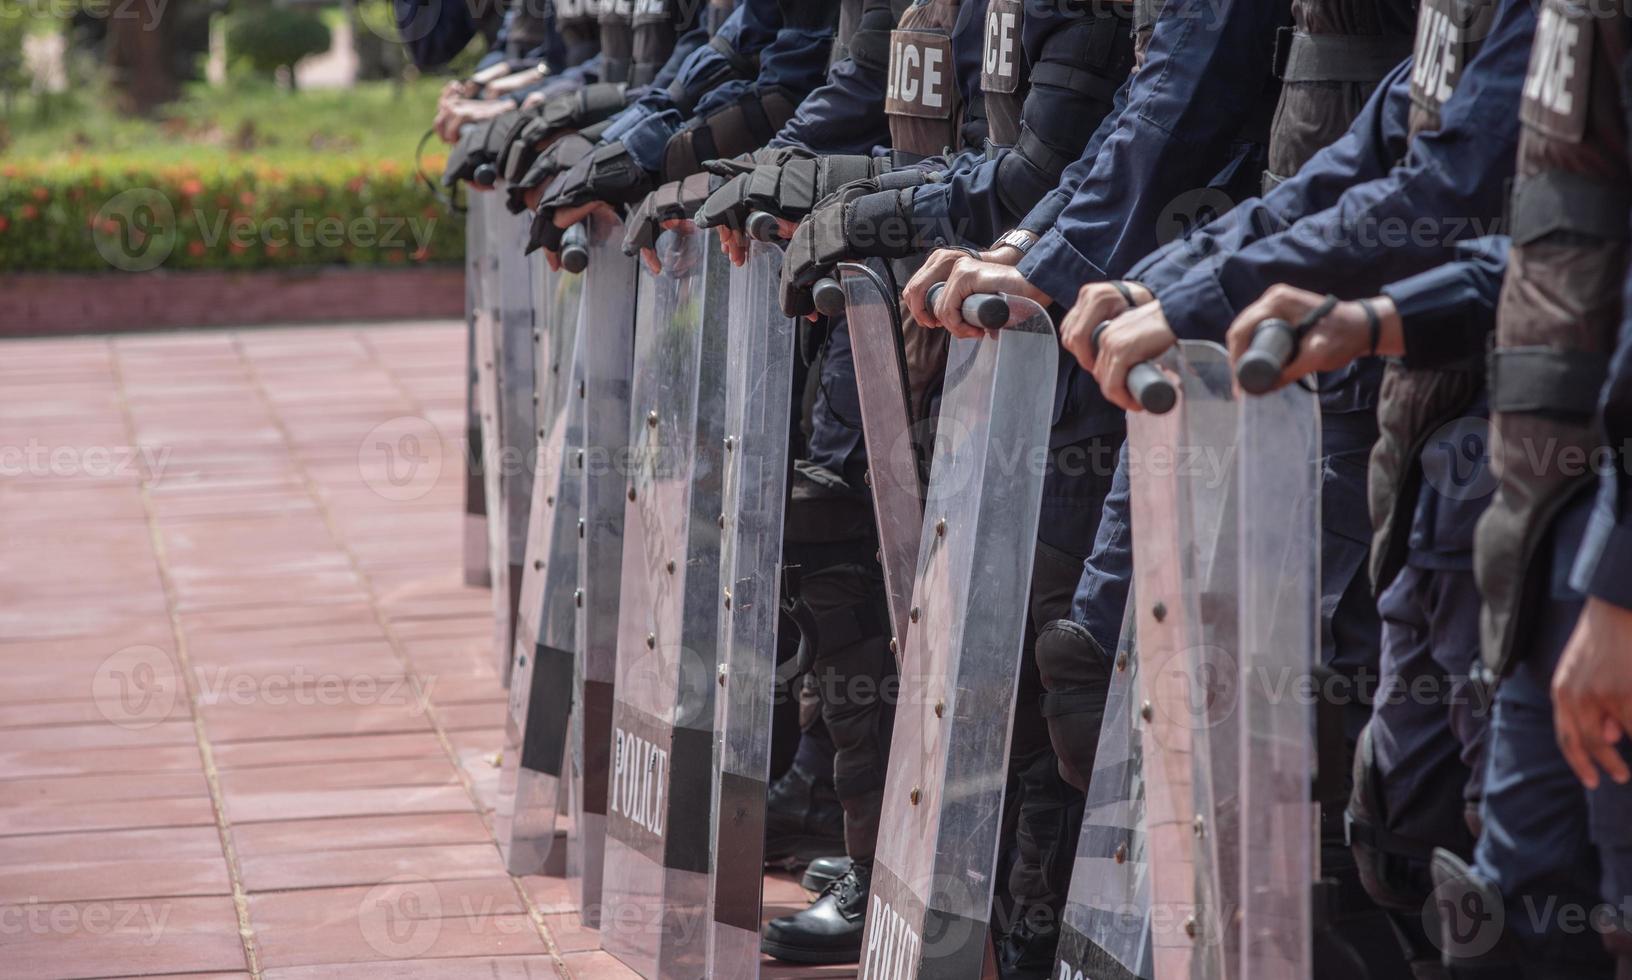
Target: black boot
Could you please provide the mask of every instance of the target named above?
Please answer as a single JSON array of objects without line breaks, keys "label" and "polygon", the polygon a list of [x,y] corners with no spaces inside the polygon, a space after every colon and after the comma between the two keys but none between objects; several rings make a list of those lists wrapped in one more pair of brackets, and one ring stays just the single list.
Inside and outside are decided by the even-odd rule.
[{"label": "black boot", "polygon": [[810,907],[796,914],[775,919],[766,926],[762,941],[762,951],[780,960],[808,964],[859,963],[872,866],[866,863],[856,863],[843,875],[834,881]]},{"label": "black boot", "polygon": [[765,865],[789,869],[801,868],[815,858],[844,852],[843,813],[830,778],[817,778],[795,763],[767,792]]},{"label": "black boot", "polygon": [[810,862],[801,880],[801,887],[813,893],[821,893],[833,882],[846,873],[852,865],[852,861],[848,856],[817,857]]}]

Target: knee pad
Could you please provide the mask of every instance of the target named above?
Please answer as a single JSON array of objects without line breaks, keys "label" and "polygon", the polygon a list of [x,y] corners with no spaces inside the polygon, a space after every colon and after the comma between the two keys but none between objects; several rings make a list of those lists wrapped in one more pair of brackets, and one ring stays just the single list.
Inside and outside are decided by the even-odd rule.
[{"label": "knee pad", "polygon": [[1086,628],[1070,620],[1055,620],[1040,630],[1035,646],[1035,654],[1045,690],[1041,707],[1058,760],[1059,773],[1064,780],[1079,791],[1086,791],[1093,770],[1110,681],[1110,668],[1108,657]]},{"label": "knee pad", "polygon": [[1369,724],[1362,732],[1355,755],[1352,790],[1345,816],[1347,836],[1361,882],[1367,894],[1383,908],[1408,913],[1421,910],[1433,886],[1429,873],[1433,850],[1431,845],[1389,832],[1386,826],[1387,815],[1381,792],[1381,775],[1375,765],[1371,728]]}]

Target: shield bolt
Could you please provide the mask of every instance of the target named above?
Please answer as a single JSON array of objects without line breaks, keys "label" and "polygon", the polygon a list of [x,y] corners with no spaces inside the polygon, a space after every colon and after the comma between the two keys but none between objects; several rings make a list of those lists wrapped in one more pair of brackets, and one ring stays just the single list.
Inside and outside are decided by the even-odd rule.
[{"label": "shield bolt", "polygon": [[1184,929],[1186,936],[1193,940],[1197,937],[1199,931],[1199,927],[1195,917],[1192,915],[1186,917],[1184,924]]},{"label": "shield bolt", "polygon": [[724,687],[727,681],[728,666],[722,663],[717,669],[717,682],[719,686]]},{"label": "shield bolt", "polygon": [[637,496],[635,488],[630,487],[627,493],[628,500],[632,502],[636,500]]},{"label": "shield bolt", "polygon": [[542,428],[538,430],[538,438],[546,438],[546,431]]},{"label": "shield bolt", "polygon": [[1205,836],[1206,828],[1205,820],[1203,816],[1199,814],[1194,817],[1193,824],[1193,832],[1196,837],[1200,838]]},{"label": "shield bolt", "polygon": [[869,487],[873,486],[872,482],[870,469],[864,470],[863,476],[864,484]]},{"label": "shield bolt", "polygon": [[944,518],[936,520],[935,530],[937,537],[944,537],[946,532],[946,522]]},{"label": "shield bolt", "polygon": [[655,649],[655,634],[648,633],[646,640],[647,649]]},{"label": "shield bolt", "polygon": [[1147,723],[1153,720],[1153,709],[1151,703],[1147,700],[1142,703],[1140,710],[1140,717]]},{"label": "shield bolt", "polygon": [[919,607],[915,606],[910,609],[909,618],[912,623],[916,623],[919,621],[921,613]]},{"label": "shield bolt", "polygon": [[586,389],[585,382],[581,380],[578,386],[578,395],[582,400],[586,395]]},{"label": "shield bolt", "polygon": [[899,650],[898,641],[893,635],[889,642],[889,648],[892,654],[898,654]]},{"label": "shield bolt", "polygon": [[674,574],[677,565],[673,559],[669,559],[665,565],[666,570],[668,574]]},{"label": "shield bolt", "polygon": [[575,606],[582,609],[583,603],[583,589],[574,589],[574,596]]},{"label": "shield bolt", "polygon": [[555,500],[554,495],[547,495],[546,502],[547,506],[553,507]]},{"label": "shield bolt", "polygon": [[1117,656],[1116,663],[1116,667],[1118,671],[1123,671],[1127,670],[1128,660],[1126,653],[1122,653]]},{"label": "shield bolt", "polygon": [[944,701],[937,701],[934,707],[934,713],[937,718],[943,717],[945,709]]},{"label": "shield bolt", "polygon": [[720,529],[724,529],[726,526],[726,515],[722,512],[717,519],[717,524]]},{"label": "shield bolt", "polygon": [[724,599],[724,608],[731,609],[731,594],[728,589],[723,591]]},{"label": "shield bolt", "polygon": [[533,563],[533,567],[535,571],[543,569],[543,564],[542,560],[535,559]]},{"label": "shield bolt", "polygon": [[909,800],[911,804],[915,806],[920,803],[922,796],[920,788],[914,787],[909,794]]},{"label": "shield bolt", "polygon": [[1157,622],[1163,622],[1167,613],[1166,605],[1159,601],[1153,606],[1152,613]]},{"label": "shield bolt", "polygon": [[650,410],[647,415],[647,423],[649,427],[655,427],[658,425],[659,417],[657,410]]},{"label": "shield bolt", "polygon": [[537,342],[541,341],[541,331],[535,330],[533,333],[533,340]]},{"label": "shield bolt", "polygon": [[578,537],[583,540],[586,530],[584,521],[581,518],[577,523]]},{"label": "shield bolt", "polygon": [[585,458],[584,450],[580,449],[576,451],[576,462],[579,467],[583,466]]},{"label": "shield bolt", "polygon": [[534,405],[540,404],[540,399],[539,395],[535,392],[532,396],[532,401]]},{"label": "shield bolt", "polygon": [[733,436],[727,436],[724,440],[724,447],[727,452],[733,452],[735,441]]},{"label": "shield bolt", "polygon": [[1114,854],[1115,863],[1122,864],[1126,862],[1127,856],[1127,844],[1124,842],[1118,844]]}]

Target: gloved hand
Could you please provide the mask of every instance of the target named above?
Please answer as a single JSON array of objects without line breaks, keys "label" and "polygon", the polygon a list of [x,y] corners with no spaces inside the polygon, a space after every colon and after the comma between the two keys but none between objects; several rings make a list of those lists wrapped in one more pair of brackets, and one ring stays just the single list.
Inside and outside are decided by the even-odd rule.
[{"label": "gloved hand", "polygon": [[729,178],[752,172],[754,168],[762,164],[773,164],[780,165],[796,159],[814,159],[815,155],[801,147],[793,146],[765,147],[735,156],[703,161],[702,170]]},{"label": "gloved hand", "polygon": [[554,216],[557,211],[575,209],[598,202],[620,210],[639,202],[652,189],[653,177],[633,162],[621,142],[600,144],[555,180],[537,206],[528,251],[541,247],[553,252],[559,251],[562,229],[555,226]]},{"label": "gloved hand", "polygon": [[442,180],[443,187],[453,188],[461,181],[471,181],[478,167],[492,161],[487,148],[495,129],[505,126],[506,115],[474,123],[464,128],[448,158]]},{"label": "gloved hand", "polygon": [[846,186],[818,207],[800,223],[788,245],[782,271],[781,306],[788,316],[804,316],[815,310],[809,289],[820,279],[828,275],[838,262],[863,257],[902,258],[919,250],[911,209],[913,188],[874,190],[865,179]]},{"label": "gloved hand", "polygon": [[625,86],[620,83],[596,83],[552,97],[540,106],[499,157],[498,170],[507,182],[515,183],[528,173],[539,154],[565,132],[583,129],[602,122],[623,109],[625,102]]},{"label": "gloved hand", "polygon": [[589,155],[597,145],[584,134],[570,132],[561,136],[540,153],[522,177],[509,185],[507,205],[511,213],[518,213],[531,206],[528,197],[539,192]]},{"label": "gloved hand", "polygon": [[666,183],[649,194],[631,213],[626,222],[626,232],[623,244],[624,254],[633,255],[639,251],[653,247],[664,223],[676,220],[689,220],[703,201],[724,182],[724,178],[714,174],[698,173],[679,181]]},{"label": "gloved hand", "polygon": [[727,226],[735,230],[741,229],[750,213],[760,210],[790,221],[801,221],[821,202],[849,183],[882,175],[888,167],[887,159],[853,155],[836,155],[814,158],[793,159],[781,164],[761,164],[734,177],[710,197],[698,212],[697,223],[703,227]]}]

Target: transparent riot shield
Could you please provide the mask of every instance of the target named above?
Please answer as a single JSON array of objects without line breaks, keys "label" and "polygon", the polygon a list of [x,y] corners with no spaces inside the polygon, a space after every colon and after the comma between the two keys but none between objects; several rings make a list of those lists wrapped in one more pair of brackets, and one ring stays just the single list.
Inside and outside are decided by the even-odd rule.
[{"label": "transparent riot shield", "polygon": [[1238,976],[1250,980],[1298,980],[1312,976],[1312,923],[1311,892],[1317,843],[1315,808],[1311,801],[1313,705],[1299,692],[1319,653],[1320,430],[1316,395],[1295,385],[1265,396],[1241,396],[1239,417],[1240,643],[1243,678],[1240,701],[1241,879],[1241,964]]},{"label": "transparent riot shield", "polygon": [[924,512],[921,458],[912,414],[897,300],[876,271],[867,265],[847,263],[839,265],[846,301],[852,352],[861,411],[861,422],[869,460],[869,480],[880,544],[880,553],[894,642],[898,651],[905,642]]},{"label": "transparent riot shield", "polygon": [[582,275],[577,353],[580,384],[568,396],[584,404],[581,512],[578,552],[579,585],[569,749],[572,766],[566,872],[585,927],[600,926],[612,733],[613,698],[624,547],[631,362],[635,331],[637,260],[622,254],[623,224],[615,219],[597,218],[591,222],[589,267]]},{"label": "transparent riot shield", "polygon": [[1144,789],[1140,721],[1137,711],[1138,654],[1133,599],[1131,595],[1116,655],[1094,767],[1086,797],[1083,819],[1052,977],[1058,980],[1152,980],[1150,942],[1151,912],[1144,818]]},{"label": "transparent riot shield", "polygon": [[715,714],[717,778],[712,809],[713,864],[709,890],[708,976],[754,978],[759,972],[765,806],[770,764],[772,707],[775,689],[782,536],[789,468],[789,439],[796,322],[782,314],[777,296],[783,256],[777,245],[753,242],[745,266],[731,271],[725,414],[724,530],[721,546],[721,656]]},{"label": "transparent riot shield", "polygon": [[668,231],[658,238],[664,272],[641,274],[637,308],[629,441],[629,477],[625,515],[601,933],[603,948],[646,977],[699,977],[705,969],[712,741],[720,617],[720,563],[728,266],[714,236],[694,231]]},{"label": "transparent riot shield", "polygon": [[490,378],[485,380],[489,410],[483,412],[484,476],[487,503],[497,662],[502,683],[509,687],[515,624],[534,474],[529,462],[538,437],[534,423],[533,293],[530,262],[524,253],[529,231],[529,215],[509,215],[498,193],[477,195],[491,200],[484,202],[490,249],[484,286],[492,323],[489,333],[489,356],[483,361]]},{"label": "transparent riot shield", "polygon": [[1236,976],[1239,932],[1234,917],[1238,898],[1240,817],[1237,787],[1240,661],[1236,627],[1239,595],[1234,474],[1236,416],[1230,371],[1223,350],[1214,344],[1185,343],[1162,358],[1163,369],[1178,377],[1179,403],[1168,414],[1131,413],[1128,431],[1137,629],[1141,667],[1138,676],[1146,800],[1146,843],[1153,907],[1163,913],[1151,924],[1155,980],[1219,980]]},{"label": "transparent riot shield", "polygon": [[484,222],[485,208],[471,200],[466,212],[466,314],[467,330],[466,361],[468,381],[467,398],[465,469],[465,518],[463,528],[463,558],[464,580],[469,586],[484,587],[490,584],[487,523],[485,491],[482,479],[482,411],[479,393],[479,358],[485,356],[487,346],[478,344],[478,337],[486,334],[482,280],[487,242]]},{"label": "transparent riot shield", "polygon": [[527,460],[534,474],[516,619],[499,794],[495,807],[495,833],[508,869],[513,874],[541,874],[555,839],[573,685],[581,513],[584,401],[570,395],[584,374],[574,357],[579,331],[579,275],[550,271],[539,254],[531,258],[536,318],[533,334],[534,420],[538,438]]},{"label": "transparent riot shield", "polygon": [[949,351],[909,623],[900,659],[900,683],[859,975],[868,980],[913,977],[980,977],[986,947],[1012,718],[1041,495],[1044,453],[1051,419],[1057,345],[1047,314],[1030,301],[1010,299],[1011,326],[985,338],[953,341]]}]

